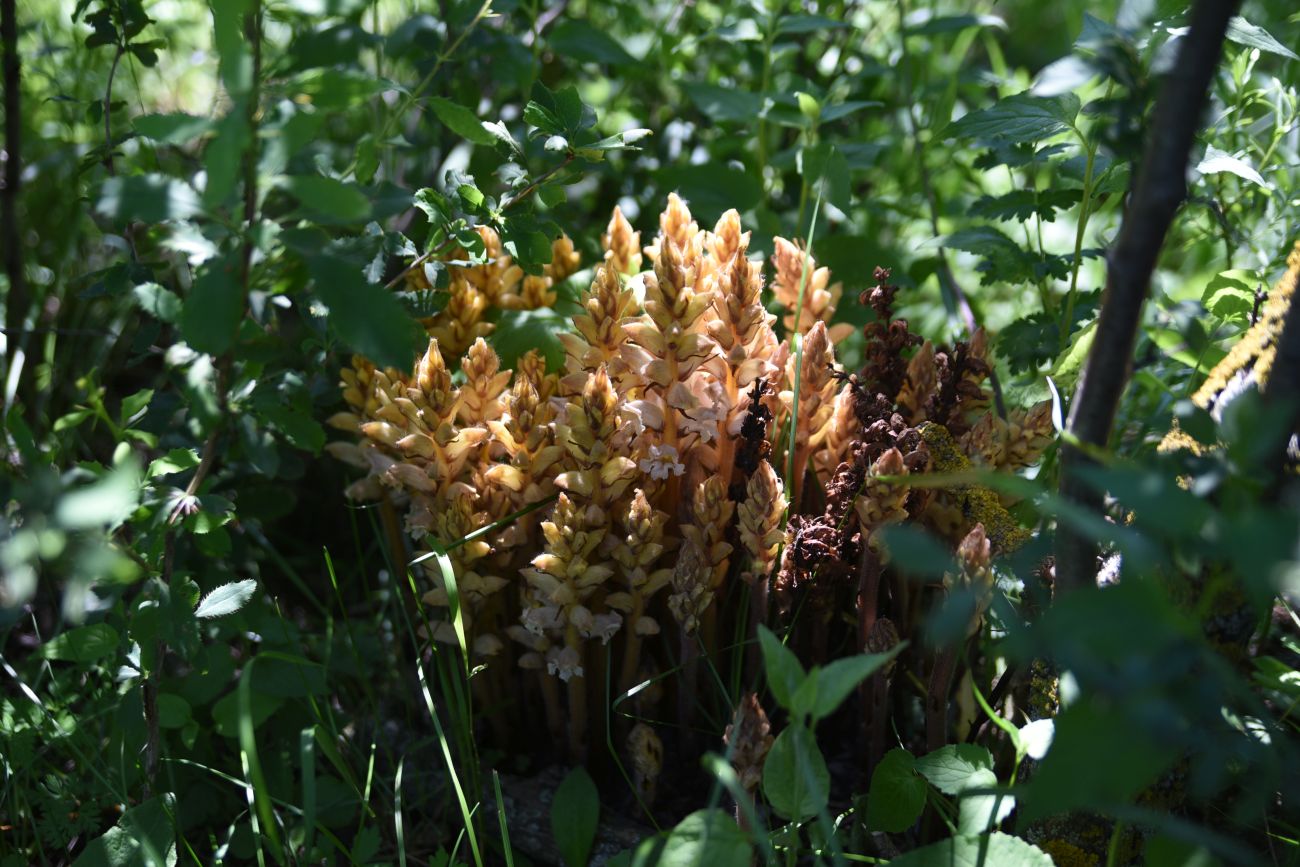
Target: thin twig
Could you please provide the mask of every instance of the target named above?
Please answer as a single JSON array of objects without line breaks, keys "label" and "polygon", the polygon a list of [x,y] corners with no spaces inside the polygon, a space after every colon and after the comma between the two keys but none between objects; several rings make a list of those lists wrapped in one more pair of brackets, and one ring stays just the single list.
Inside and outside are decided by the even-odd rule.
[{"label": "thin twig", "polygon": [[[1193,140],[1207,102],[1209,86],[1217,70],[1227,26],[1238,5],[1234,0],[1199,0],[1192,9],[1190,29],[1157,102],[1146,149],[1116,242],[1108,257],[1107,281],[1094,339],[1070,414],[1067,429],[1077,442],[1101,448],[1108,442],[1119,402],[1129,374],[1132,353],[1149,284],[1169,228],[1186,195],[1186,172]],[[1056,556],[1057,585],[1061,592],[1081,588],[1096,579],[1097,545],[1067,523],[1058,526]],[[1061,454],[1061,494],[1065,499],[1094,510],[1102,509],[1102,494],[1080,479],[1080,469],[1091,462],[1082,449],[1066,441]]]},{"label": "thin twig", "polygon": [[6,379],[25,338],[23,331],[30,303],[27,293],[21,228],[18,221],[18,198],[21,186],[22,153],[21,61],[17,48],[16,0],[0,0],[0,40],[3,44],[3,88],[5,111],[5,151],[6,157],[3,190],[0,208],[5,265],[8,282],[8,292],[5,305],[5,330],[7,337],[5,373]]}]

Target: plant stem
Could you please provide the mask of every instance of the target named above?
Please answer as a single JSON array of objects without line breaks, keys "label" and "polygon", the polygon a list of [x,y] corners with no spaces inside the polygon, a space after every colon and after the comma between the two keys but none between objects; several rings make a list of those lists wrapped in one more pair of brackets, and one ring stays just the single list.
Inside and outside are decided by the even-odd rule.
[{"label": "plant stem", "polygon": [[[1131,358],[1150,281],[1170,226],[1186,195],[1186,170],[1194,137],[1208,99],[1209,88],[1217,70],[1228,23],[1239,5],[1233,0],[1198,0],[1192,10],[1190,28],[1158,99],[1145,152],[1121,227],[1108,261],[1106,288],[1093,342],[1067,422],[1067,431],[1075,441],[1063,443],[1061,451],[1061,497],[1096,513],[1103,509],[1103,493],[1082,480],[1080,470],[1091,462],[1086,447],[1106,447],[1131,365]],[[1058,525],[1056,551],[1057,587],[1061,593],[1079,589],[1095,582],[1098,553],[1097,544],[1071,523]]]},{"label": "plant stem", "polygon": [[1079,272],[1081,268],[1082,248],[1087,224],[1090,217],[1090,208],[1093,189],[1093,180],[1094,164],[1097,146],[1095,142],[1090,142],[1080,134],[1080,138],[1085,148],[1086,158],[1082,194],[1075,241],[1070,287],[1067,294],[1060,329],[1059,353],[1063,353],[1068,346],[1073,323],[1073,314],[1076,298]]},{"label": "plant stem", "polygon": [[[0,0],[0,40],[3,44],[3,88],[5,111],[5,148],[6,158],[2,200],[0,198],[0,216],[8,290],[5,306],[6,362],[5,368],[6,380],[14,374],[15,365],[20,365],[23,347],[26,341],[25,326],[30,303],[26,286],[22,228],[18,221],[18,198],[22,183],[22,118],[21,61],[17,47],[18,24],[15,0]],[[8,391],[6,387],[5,392],[7,411]]]}]

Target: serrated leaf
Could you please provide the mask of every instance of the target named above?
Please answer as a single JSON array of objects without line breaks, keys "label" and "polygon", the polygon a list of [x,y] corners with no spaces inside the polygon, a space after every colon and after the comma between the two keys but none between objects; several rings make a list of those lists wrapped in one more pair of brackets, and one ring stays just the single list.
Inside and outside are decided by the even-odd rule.
[{"label": "serrated leaf", "polygon": [[73,863],[73,867],[173,867],[177,863],[176,846],[176,827],[173,819],[175,795],[167,794],[144,801],[123,813],[114,826],[89,844]]},{"label": "serrated leaf", "polygon": [[347,224],[361,222],[369,218],[371,211],[370,200],[357,185],[318,175],[304,175],[284,177],[282,184],[304,207],[326,222]]},{"label": "serrated leaf", "polygon": [[133,119],[132,124],[138,135],[152,140],[176,145],[183,144],[209,131],[213,124],[209,118],[182,113],[144,115]]},{"label": "serrated leaf", "polygon": [[890,867],[995,867],[1054,867],[1052,859],[1044,852],[1026,841],[1005,833],[997,832],[991,834],[973,837],[959,836],[910,851],[889,861]]},{"label": "serrated leaf", "polygon": [[194,613],[195,617],[209,619],[230,615],[238,611],[246,605],[256,591],[257,582],[251,578],[222,585],[212,591],[201,600]]},{"label": "serrated leaf", "polygon": [[1215,148],[1213,145],[1208,145],[1204,156],[1195,169],[1202,174],[1230,173],[1256,184],[1267,190],[1271,190],[1273,186],[1264,179],[1255,169],[1242,159]]},{"label": "serrated leaf", "polygon": [[181,332],[189,346],[199,352],[217,355],[224,353],[232,345],[244,308],[243,294],[237,278],[236,265],[230,258],[212,259],[202,265],[188,296],[184,301],[181,316]]},{"label": "serrated leaf", "polygon": [[143,174],[124,177],[112,177],[105,180],[99,189],[95,209],[100,215],[112,220],[136,220],[148,223],[187,219],[200,212],[200,200],[194,189],[181,180],[157,174]]},{"label": "serrated leaf", "polygon": [[944,138],[972,139],[988,141],[1036,142],[1070,130],[1080,107],[1080,99],[1071,93],[1053,97],[1038,97],[1025,92],[1001,100],[989,107],[971,112],[950,124],[940,135]]},{"label": "serrated leaf", "polygon": [[1300,60],[1300,56],[1280,43],[1269,33],[1263,28],[1251,23],[1241,16],[1234,16],[1229,22],[1226,34],[1226,38],[1238,44],[1283,56],[1295,60]]},{"label": "serrated leaf", "polygon": [[1050,189],[1019,189],[997,196],[982,196],[973,202],[969,210],[971,216],[993,219],[1026,221],[1035,216],[1046,222],[1054,222],[1057,211],[1069,210],[1081,201],[1081,191],[1073,189]]},{"label": "serrated leaf", "polygon": [[156,283],[148,282],[133,287],[131,291],[134,299],[140,309],[162,321],[170,323],[175,323],[181,314],[183,307],[181,300],[172,292]]},{"label": "serrated leaf", "polygon": [[115,654],[120,644],[120,635],[113,627],[106,623],[96,623],[67,630],[40,646],[38,654],[42,659],[82,663],[88,663]]},{"label": "serrated leaf", "polygon": [[497,143],[499,139],[497,135],[486,128],[473,111],[450,100],[443,97],[432,97],[428,103],[442,123],[463,139],[478,145],[491,146]]},{"label": "serrated leaf", "polygon": [[308,269],[313,278],[316,292],[329,308],[329,325],[353,349],[380,365],[408,368],[423,344],[421,330],[394,295],[381,287],[366,283],[358,266],[332,255],[322,254],[308,258]]},{"label": "serrated leaf", "polygon": [[873,830],[891,833],[900,833],[908,829],[920,818],[926,803],[926,781],[915,772],[915,759],[907,750],[893,749],[884,756],[874,769],[867,797],[866,825]]},{"label": "serrated leaf", "polygon": [[973,744],[952,744],[947,745],[916,760],[916,769],[936,788],[948,795],[956,795],[966,787],[970,777],[982,770],[992,771],[994,758],[986,748]]},{"label": "serrated leaf", "polygon": [[151,461],[146,474],[150,478],[179,472],[196,467],[199,463],[198,453],[193,449],[176,448],[172,450],[166,455]]}]

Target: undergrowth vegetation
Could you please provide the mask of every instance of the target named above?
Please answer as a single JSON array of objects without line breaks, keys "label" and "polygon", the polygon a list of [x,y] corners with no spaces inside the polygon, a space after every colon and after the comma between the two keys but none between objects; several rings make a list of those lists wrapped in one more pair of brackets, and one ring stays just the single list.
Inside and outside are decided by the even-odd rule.
[{"label": "undergrowth vegetation", "polygon": [[1300,274],[1300,15],[1280,0],[1076,4],[908,2],[607,3],[468,0],[4,0],[4,468],[0,480],[0,864],[640,864],[1300,864],[1296,703],[1300,703],[1300,502],[1295,481],[1300,317],[1290,306]]}]

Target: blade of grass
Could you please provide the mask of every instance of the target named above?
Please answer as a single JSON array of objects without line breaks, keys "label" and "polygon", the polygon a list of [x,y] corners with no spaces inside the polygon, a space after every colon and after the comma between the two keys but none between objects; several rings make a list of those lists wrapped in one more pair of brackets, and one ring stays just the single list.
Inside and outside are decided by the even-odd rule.
[{"label": "blade of grass", "polygon": [[507,867],[514,867],[514,863],[504,802],[498,772],[494,768],[492,772],[498,817],[502,840],[503,852]]},{"label": "blade of grass", "polygon": [[403,755],[397,766],[394,783],[394,830],[398,853],[399,867],[406,867],[407,862],[402,811],[402,785],[405,755]]},{"label": "blade of grass", "polygon": [[265,864],[262,848],[260,823],[266,825],[265,835],[274,846],[273,850],[277,863],[284,863],[282,843],[272,807],[271,799],[258,756],[251,706],[251,674],[261,654],[250,659],[241,674],[237,688],[239,713],[238,730],[242,768],[248,785],[246,789],[251,811],[250,819],[257,846],[257,854],[259,865]]},{"label": "blade of grass", "polygon": [[314,829],[316,818],[316,789],[314,755],[314,726],[300,730],[300,760],[302,771],[303,810],[305,833],[302,848],[305,855],[310,858],[314,837]]},{"label": "blade of grass", "polygon": [[793,492],[799,489],[794,476],[797,468],[801,473],[804,469],[795,467],[797,432],[802,372],[803,336],[799,330],[802,318],[806,291],[818,218],[824,190],[824,172],[818,182],[818,192],[811,217],[807,242],[805,250],[795,317],[795,333],[789,336],[795,347],[794,376],[789,437],[787,456],[786,489],[792,496],[787,505],[787,512],[798,507],[793,499]]}]

